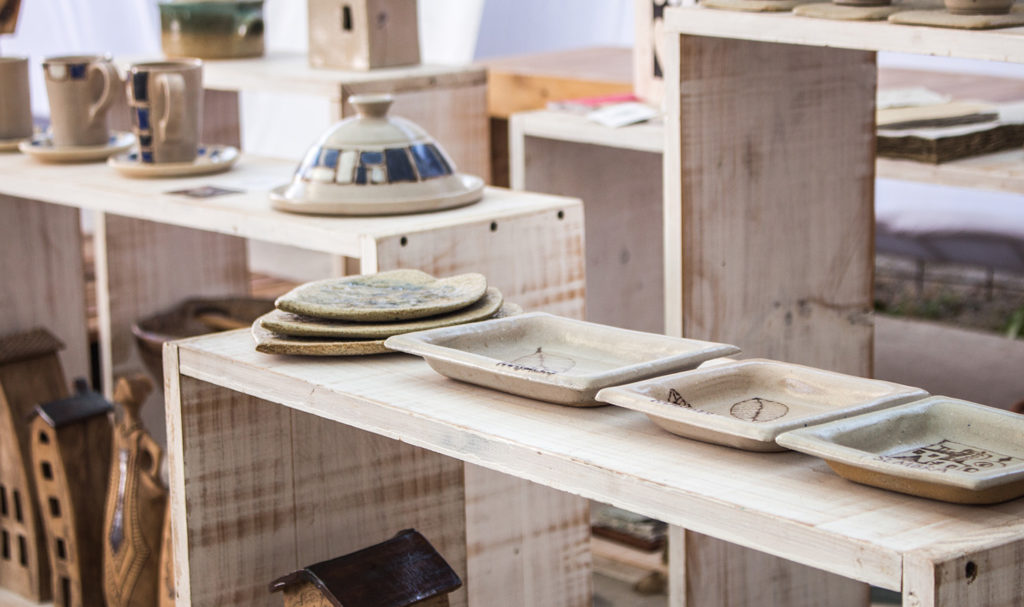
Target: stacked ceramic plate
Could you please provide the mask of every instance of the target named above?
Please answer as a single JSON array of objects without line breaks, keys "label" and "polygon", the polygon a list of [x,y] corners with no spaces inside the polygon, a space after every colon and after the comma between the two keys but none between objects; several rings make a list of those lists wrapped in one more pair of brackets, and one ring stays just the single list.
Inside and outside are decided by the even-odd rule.
[{"label": "stacked ceramic plate", "polygon": [[256,320],[252,327],[257,351],[272,354],[319,356],[341,356],[385,353],[384,340],[391,336],[433,328],[457,325],[491,318],[515,315],[523,311],[517,305],[504,302],[500,290],[488,286],[484,275],[473,273],[439,279],[418,270],[396,270],[375,274],[323,280],[305,284],[280,297],[275,303],[276,309]]}]

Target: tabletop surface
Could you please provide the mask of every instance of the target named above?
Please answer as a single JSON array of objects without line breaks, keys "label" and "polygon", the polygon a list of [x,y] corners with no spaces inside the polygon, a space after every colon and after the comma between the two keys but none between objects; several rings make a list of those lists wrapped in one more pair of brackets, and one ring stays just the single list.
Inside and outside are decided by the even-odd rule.
[{"label": "tabletop surface", "polygon": [[[124,177],[102,163],[80,164],[45,164],[18,153],[0,153],[0,194],[233,235],[351,257],[361,257],[364,239],[411,234],[479,221],[487,221],[547,210],[557,211],[580,203],[575,199],[488,187],[481,202],[459,208],[421,214],[369,217],[335,217],[303,215],[276,211],[271,208],[267,192],[289,181],[298,163],[294,160],[281,160],[243,154],[233,170],[215,175],[166,179],[140,179]],[[207,198],[195,198],[175,192],[210,186],[236,191],[231,193]]]},{"label": "tabletop surface", "polygon": [[256,353],[249,332],[243,330],[177,342],[180,374],[192,377],[576,494],[638,512],[689,529],[894,590],[901,588],[903,558],[909,553],[926,554],[939,560],[1024,538],[1024,498],[993,506],[962,506],[912,497],[851,483],[836,476],[823,461],[799,453],[754,453],[678,438],[661,430],[639,413],[612,406],[584,409],[547,404],[449,380],[431,370],[422,359],[402,354],[326,359],[270,356]]}]

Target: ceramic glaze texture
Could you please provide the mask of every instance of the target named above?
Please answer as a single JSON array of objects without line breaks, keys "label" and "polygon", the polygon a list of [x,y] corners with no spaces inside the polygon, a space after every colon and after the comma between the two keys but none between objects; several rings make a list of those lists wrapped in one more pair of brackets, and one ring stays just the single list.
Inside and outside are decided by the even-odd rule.
[{"label": "ceramic glaze texture", "polygon": [[439,145],[422,128],[407,120],[386,115],[393,99],[390,95],[356,95],[349,99],[359,115],[334,125],[308,152],[298,168],[291,184],[277,189],[270,197],[277,208],[288,211],[336,214],[387,214],[413,212],[453,207],[477,201],[482,197],[483,183],[479,178],[457,173],[455,165]]},{"label": "ceramic glaze texture", "polygon": [[779,444],[825,459],[836,472],[852,481],[919,496],[961,503],[995,503],[1024,495],[1024,416],[952,398],[938,396],[895,407],[785,433],[778,437]]},{"label": "ceramic glaze texture", "polygon": [[391,321],[421,318],[464,308],[481,299],[486,291],[486,277],[473,273],[438,279],[417,270],[395,270],[376,274],[324,280],[305,284],[280,297],[276,303],[278,310],[320,318],[359,321]]},{"label": "ceramic glaze texture", "polygon": [[134,132],[138,141],[139,152],[138,161],[147,164],[172,163],[191,163],[196,159],[201,129],[202,92],[202,62],[197,59],[181,59],[172,61],[140,63],[129,67],[127,87]]},{"label": "ceramic glaze texture", "polygon": [[103,146],[110,136],[108,125],[108,111],[117,95],[121,94],[121,78],[113,64],[106,57],[98,56],[50,57],[43,62],[43,67],[50,110],[52,138],[56,147],[85,146]]},{"label": "ceramic glaze texture", "polygon": [[264,54],[263,0],[239,0],[235,1],[218,1],[166,2],[159,4],[161,23],[161,42],[164,54],[170,57],[193,57],[205,59],[256,57]]}]

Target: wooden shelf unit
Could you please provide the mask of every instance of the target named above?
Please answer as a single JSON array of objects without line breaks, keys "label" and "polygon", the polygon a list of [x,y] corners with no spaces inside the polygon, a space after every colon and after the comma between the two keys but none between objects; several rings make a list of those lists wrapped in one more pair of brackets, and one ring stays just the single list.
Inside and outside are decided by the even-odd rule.
[{"label": "wooden shelf unit", "polygon": [[[168,418],[173,437],[171,444],[172,510],[181,598],[184,605],[225,604],[226,599],[264,605],[262,580],[306,561],[325,557],[332,542],[344,543],[351,532],[332,522],[344,506],[333,491],[322,488],[317,471],[302,471],[299,462],[317,461],[332,473],[348,456],[333,436],[364,433],[387,438],[381,444],[414,446],[421,456],[469,469],[486,468],[574,495],[614,505],[741,546],[848,578],[903,592],[905,605],[1012,605],[1020,583],[1014,568],[1024,550],[1024,499],[989,507],[960,506],[921,499],[849,483],[831,472],[823,461],[797,453],[757,454],[678,438],[659,429],[642,414],[616,407],[585,409],[561,407],[449,380],[433,372],[421,359],[404,355],[328,361],[258,355],[244,332],[232,332],[175,343],[164,360],[169,379]],[[548,569],[532,564],[545,587],[563,589],[577,583],[577,569],[567,563]],[[821,585],[795,588],[789,604],[842,604],[842,591],[858,583],[847,580],[834,602]],[[493,578],[468,572],[469,601],[507,596]],[[419,529],[428,537],[458,537],[464,522],[455,513],[430,519],[433,526]],[[508,600],[509,604],[579,605],[552,597],[539,603]],[[689,558],[687,547],[674,539],[675,557]],[[219,563],[235,566],[227,586]],[[532,558],[544,559],[541,535]],[[699,586],[720,581],[709,577],[688,582]],[[415,491],[407,485],[402,499],[415,501]],[[449,559],[461,574],[467,567],[459,558]],[[489,515],[497,522],[506,520],[499,507]],[[387,511],[403,508],[398,500],[386,503]],[[753,580],[771,570],[746,574]],[[773,604],[765,594],[757,604]],[[246,525],[224,525],[244,518]]]}]

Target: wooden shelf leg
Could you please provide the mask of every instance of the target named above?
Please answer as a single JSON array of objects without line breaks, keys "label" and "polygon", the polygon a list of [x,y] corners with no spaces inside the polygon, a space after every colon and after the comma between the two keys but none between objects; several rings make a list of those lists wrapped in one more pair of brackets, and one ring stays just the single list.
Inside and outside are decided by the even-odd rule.
[{"label": "wooden shelf leg", "polygon": [[747,355],[772,358],[870,377],[873,329],[871,314],[874,264],[874,99],[877,75],[875,52],[767,43],[683,35],[669,46],[666,76],[667,132],[665,178],[667,320],[670,332],[735,344]]},{"label": "wooden shelf leg", "polygon": [[904,558],[903,604],[907,607],[1015,607],[1020,606],[1024,596],[1024,539],[991,549],[952,556],[944,555],[911,554]]},{"label": "wooden shelf leg", "polygon": [[89,354],[80,216],[78,209],[0,195],[0,273],[6,283],[0,294],[0,335],[25,331],[38,326],[48,329],[67,346],[59,355],[67,379],[90,376]]},{"label": "wooden shelf leg", "polygon": [[823,605],[842,607],[866,607],[869,602],[869,587],[863,583],[792,562],[670,525],[669,536],[669,607],[715,607],[725,605],[732,607],[811,607]]},{"label": "wooden shelf leg", "polygon": [[[105,392],[111,397],[115,377],[145,370],[130,330],[132,323],[144,316],[165,310],[190,297],[241,295],[249,293],[246,244],[241,238],[106,214],[98,214],[95,237],[98,317],[100,326],[101,366]],[[144,423],[157,442],[164,444],[163,396],[160,390],[155,390],[141,411]]]}]

